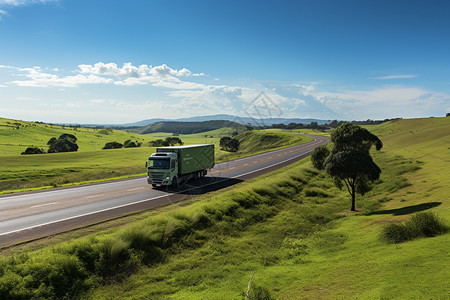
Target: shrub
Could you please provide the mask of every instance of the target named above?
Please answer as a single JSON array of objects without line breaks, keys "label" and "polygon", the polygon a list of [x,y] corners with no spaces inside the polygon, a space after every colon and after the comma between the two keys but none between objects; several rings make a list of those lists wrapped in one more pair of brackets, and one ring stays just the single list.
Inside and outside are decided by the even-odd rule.
[{"label": "shrub", "polygon": [[124,148],[129,148],[140,147],[141,145],[142,144],[136,141],[126,140],[123,145]]},{"label": "shrub", "polygon": [[264,287],[262,287],[255,285],[255,286],[251,288],[248,299],[251,300],[269,300],[273,299],[268,289]]},{"label": "shrub", "polygon": [[25,151],[20,154],[22,155],[39,154],[44,154],[45,152],[42,148],[36,147],[28,147]]},{"label": "shrub", "polygon": [[326,160],[330,153],[329,148],[328,150],[327,145],[324,145],[317,147],[313,152],[311,156],[311,160],[315,168],[322,170],[324,169],[324,164]]},{"label": "shrub", "polygon": [[106,143],[104,147],[102,148],[105,149],[116,149],[124,147],[122,146],[124,145],[118,142],[114,141],[115,142],[110,142]]},{"label": "shrub", "polygon": [[421,237],[430,237],[447,232],[448,228],[440,219],[435,213],[431,212],[420,212],[413,216],[408,221],[401,223],[397,223],[389,224],[384,227],[382,231],[382,238],[389,243],[399,243]]}]

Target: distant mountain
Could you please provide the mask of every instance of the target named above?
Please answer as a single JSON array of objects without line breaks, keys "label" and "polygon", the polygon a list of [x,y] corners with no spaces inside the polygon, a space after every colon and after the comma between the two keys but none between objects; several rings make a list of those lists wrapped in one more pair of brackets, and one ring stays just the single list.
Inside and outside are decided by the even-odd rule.
[{"label": "distant mountain", "polygon": [[246,128],[244,126],[238,123],[230,121],[222,120],[208,120],[210,121],[196,122],[168,121],[162,121],[154,123],[141,127],[132,127],[122,128],[127,131],[141,134],[145,134],[157,132],[162,132],[182,134],[190,134],[204,132],[218,129],[226,127],[233,128],[239,130]]},{"label": "distant mountain", "polygon": [[198,122],[218,120],[228,121],[237,122],[235,123],[245,124],[249,123],[254,126],[260,126],[264,125],[269,126],[273,124],[279,124],[281,123],[287,125],[290,123],[296,123],[309,124],[312,122],[316,122],[320,125],[330,122],[332,120],[326,120],[307,118],[308,119],[296,118],[262,118],[264,119],[245,117],[239,117],[231,115],[223,114],[216,114],[218,115],[199,116],[186,118],[172,119],[161,119],[159,118],[143,120],[138,122],[119,125],[116,126],[125,127],[146,126],[152,124],[160,122]]}]

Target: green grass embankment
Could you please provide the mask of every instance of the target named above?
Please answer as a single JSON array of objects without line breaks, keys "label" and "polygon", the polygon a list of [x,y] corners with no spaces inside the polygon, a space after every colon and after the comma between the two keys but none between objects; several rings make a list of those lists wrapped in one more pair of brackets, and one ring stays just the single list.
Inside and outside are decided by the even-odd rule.
[{"label": "green grass embankment", "polygon": [[[385,224],[405,221],[419,211],[432,211],[448,222],[448,173],[434,174],[440,164],[433,161],[448,158],[447,132],[450,122],[439,120],[438,124],[412,120],[404,120],[384,125],[386,132],[396,132],[395,136],[378,133],[386,146],[373,156],[383,171],[380,180],[371,193],[357,199],[357,207],[362,213],[349,213],[350,198],[347,192],[337,190],[328,176],[305,165],[306,160],[258,178],[236,185],[224,192],[215,192],[192,199],[189,206],[165,208],[128,219],[122,228],[101,231],[84,237],[78,237],[81,233],[70,234],[63,239],[71,242],[55,242],[39,250],[16,249],[15,254],[1,261],[0,296],[5,297],[81,297],[95,299],[242,299],[251,275],[256,272],[251,285],[263,287],[276,299],[382,299],[445,299],[448,295],[448,250],[449,234],[414,240],[399,244],[388,244],[379,236]],[[434,137],[439,143],[419,134],[410,152],[406,148],[411,141],[403,127],[411,128],[417,125],[417,130],[428,134],[442,125],[442,131]]]}]

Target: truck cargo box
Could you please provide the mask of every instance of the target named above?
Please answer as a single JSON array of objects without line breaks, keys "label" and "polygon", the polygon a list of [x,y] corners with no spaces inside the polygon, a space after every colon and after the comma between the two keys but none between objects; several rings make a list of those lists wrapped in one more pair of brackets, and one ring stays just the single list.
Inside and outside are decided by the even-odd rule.
[{"label": "truck cargo box", "polygon": [[173,152],[177,153],[178,159],[178,171],[180,175],[191,173],[202,170],[209,169],[214,167],[214,144],[200,144],[198,145],[172,146],[173,147],[158,147],[155,152]]}]

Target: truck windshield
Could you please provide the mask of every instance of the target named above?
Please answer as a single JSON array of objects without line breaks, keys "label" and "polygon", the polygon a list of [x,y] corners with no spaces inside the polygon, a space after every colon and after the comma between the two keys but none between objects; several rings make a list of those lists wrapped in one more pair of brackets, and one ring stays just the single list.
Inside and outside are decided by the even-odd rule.
[{"label": "truck windshield", "polygon": [[169,169],[170,165],[170,159],[157,159],[149,158],[148,164],[148,168],[155,169]]}]

